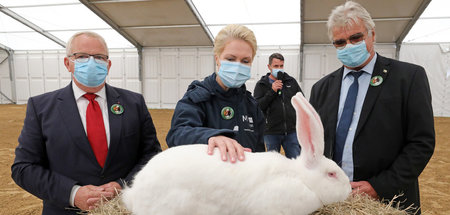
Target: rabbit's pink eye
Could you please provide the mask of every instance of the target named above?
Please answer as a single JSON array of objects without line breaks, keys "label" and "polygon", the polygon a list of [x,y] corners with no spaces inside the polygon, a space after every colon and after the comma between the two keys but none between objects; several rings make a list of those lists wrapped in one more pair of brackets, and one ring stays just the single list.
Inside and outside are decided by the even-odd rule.
[{"label": "rabbit's pink eye", "polygon": [[328,175],[330,177],[336,178],[337,177],[335,172],[329,172]]}]

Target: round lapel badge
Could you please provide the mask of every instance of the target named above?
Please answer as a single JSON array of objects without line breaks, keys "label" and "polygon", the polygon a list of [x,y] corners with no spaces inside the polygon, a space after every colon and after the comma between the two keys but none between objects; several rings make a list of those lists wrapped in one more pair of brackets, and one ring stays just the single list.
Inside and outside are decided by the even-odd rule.
[{"label": "round lapel badge", "polygon": [[118,104],[115,104],[111,106],[111,112],[117,115],[122,114],[124,111],[124,109],[122,105]]},{"label": "round lapel badge", "polygon": [[221,111],[221,114],[222,118],[228,120],[233,118],[234,116],[234,110],[230,107],[226,106],[228,107],[224,107]]},{"label": "round lapel badge", "polygon": [[371,78],[370,84],[371,86],[375,86],[375,87],[380,85],[383,81],[383,78],[380,76],[375,76]]}]

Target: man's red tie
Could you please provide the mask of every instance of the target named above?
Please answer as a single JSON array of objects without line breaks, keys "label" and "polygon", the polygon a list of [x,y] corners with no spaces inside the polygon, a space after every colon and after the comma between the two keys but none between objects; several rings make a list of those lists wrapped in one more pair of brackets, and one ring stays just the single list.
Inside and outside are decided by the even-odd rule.
[{"label": "man's red tie", "polygon": [[86,124],[87,136],[90,144],[98,162],[103,169],[106,160],[108,149],[107,144],[107,140],[104,123],[101,110],[99,105],[97,101],[95,101],[96,95],[91,93],[87,93],[83,95],[89,102],[86,112]]}]

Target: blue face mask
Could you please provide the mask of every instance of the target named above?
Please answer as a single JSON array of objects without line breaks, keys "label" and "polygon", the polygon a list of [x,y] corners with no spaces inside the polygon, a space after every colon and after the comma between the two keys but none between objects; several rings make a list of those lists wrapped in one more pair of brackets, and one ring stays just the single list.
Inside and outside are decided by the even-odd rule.
[{"label": "blue face mask", "polygon": [[272,75],[276,78],[278,78],[278,74],[281,72],[282,73],[285,71],[283,69],[272,69]]},{"label": "blue face mask", "polygon": [[242,86],[251,76],[251,72],[250,71],[251,67],[237,62],[221,61],[221,64],[218,73],[218,75],[225,86],[229,88],[238,88]]},{"label": "blue face mask", "polygon": [[77,81],[83,85],[87,87],[96,87],[102,84],[105,80],[108,73],[107,67],[107,63],[97,63],[92,56],[91,56],[87,62],[82,63],[75,61],[74,60],[75,65],[74,76]]},{"label": "blue face mask", "polygon": [[370,56],[370,55],[367,49],[365,41],[361,43],[356,45],[351,44],[347,44],[345,48],[343,49],[338,49],[337,52],[337,57],[345,66],[353,68],[362,65]]}]

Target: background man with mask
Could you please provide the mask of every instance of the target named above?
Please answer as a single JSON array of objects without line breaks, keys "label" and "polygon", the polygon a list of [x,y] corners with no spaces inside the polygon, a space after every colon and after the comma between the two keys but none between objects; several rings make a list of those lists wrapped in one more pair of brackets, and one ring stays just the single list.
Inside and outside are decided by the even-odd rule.
[{"label": "background man with mask", "polygon": [[337,56],[344,66],[318,81],[312,88],[310,102],[317,110],[324,126],[325,140],[325,155],[336,161],[344,170],[350,179],[354,193],[363,192],[376,199],[392,199],[394,195],[405,193],[400,199],[404,207],[413,204],[420,207],[418,177],[428,162],[434,152],[435,138],[433,116],[430,90],[426,74],[423,68],[419,66],[383,57],[374,52],[375,32],[375,25],[369,13],[360,4],[350,1],[333,9],[327,23],[329,35],[337,51]]},{"label": "background man with mask", "polygon": [[67,45],[66,50],[67,55],[64,59],[65,66],[72,75],[72,82],[64,88],[51,92],[29,98],[24,126],[20,135],[14,163],[12,167],[12,177],[18,185],[32,194],[43,200],[43,214],[55,215],[72,214],[78,214],[79,209],[92,209],[102,196],[113,198],[123,186],[125,182],[130,182],[133,177],[147,161],[161,150],[153,123],[142,95],[105,84],[105,80],[111,66],[111,62],[108,58],[108,48],[103,38],[98,34],[91,32],[81,32],[72,36]]},{"label": "background man with mask", "polygon": [[266,145],[267,151],[275,151],[279,152],[282,145],[287,158],[296,158],[300,153],[300,146],[297,139],[296,130],[296,113],[291,103],[291,98],[298,92],[303,92],[295,79],[284,72],[284,57],[278,53],[274,53],[269,58],[268,69],[271,71],[261,78],[257,83],[254,90],[254,95],[258,102],[258,104],[264,113],[266,119],[265,123],[264,140]]}]

